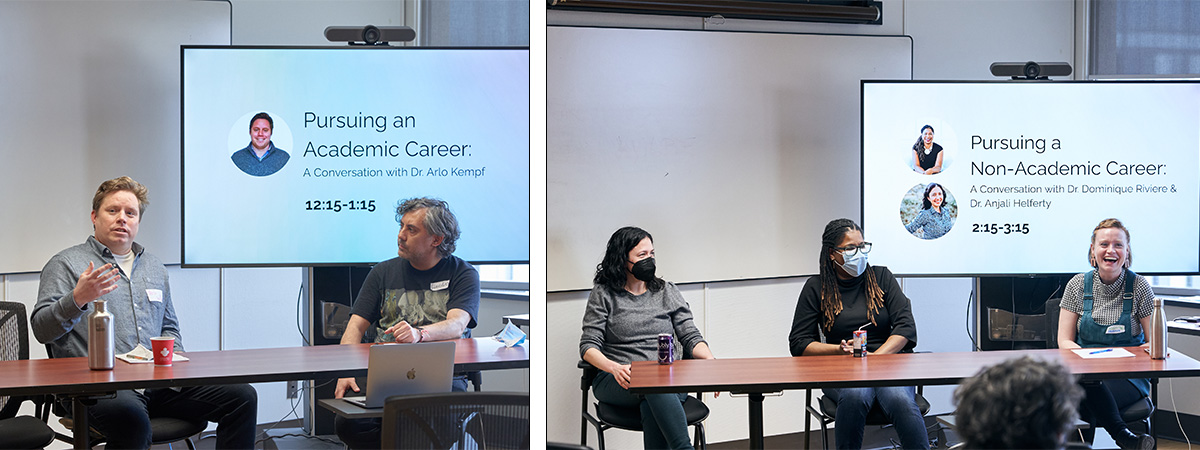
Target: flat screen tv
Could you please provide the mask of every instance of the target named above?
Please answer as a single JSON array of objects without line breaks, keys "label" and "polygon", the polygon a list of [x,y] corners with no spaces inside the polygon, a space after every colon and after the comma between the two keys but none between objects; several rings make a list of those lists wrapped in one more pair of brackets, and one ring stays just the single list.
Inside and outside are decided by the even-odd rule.
[{"label": "flat screen tv", "polygon": [[1200,83],[1156,81],[1007,81],[987,82],[863,81],[862,86],[862,214],[865,238],[874,244],[869,260],[908,276],[977,275],[1015,276],[1077,273],[1091,269],[1087,257],[1092,230],[1105,218],[1119,218],[1130,231],[1131,270],[1147,274],[1196,274],[1200,266]]},{"label": "flat screen tv", "polygon": [[370,264],[395,256],[398,227],[394,210],[401,199],[429,196],[448,201],[463,230],[455,254],[473,263],[521,263],[529,260],[529,53],[527,48],[230,47],[184,46],[182,50],[182,257],[184,266],[300,266]]}]

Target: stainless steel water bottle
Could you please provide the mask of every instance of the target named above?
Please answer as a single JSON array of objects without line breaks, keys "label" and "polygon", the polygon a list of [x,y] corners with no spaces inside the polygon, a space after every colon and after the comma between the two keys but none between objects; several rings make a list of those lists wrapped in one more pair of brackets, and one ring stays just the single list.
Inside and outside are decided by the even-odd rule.
[{"label": "stainless steel water bottle", "polygon": [[96,300],[92,302],[94,310],[88,317],[88,355],[89,367],[93,370],[112,370],[114,366],[115,353],[114,344],[113,315],[106,311],[105,300]]},{"label": "stainless steel water bottle", "polygon": [[1150,345],[1149,352],[1152,359],[1164,359],[1167,353],[1167,333],[1165,315],[1161,298],[1154,298],[1153,303],[1153,310],[1151,318],[1150,328],[1148,335]]}]

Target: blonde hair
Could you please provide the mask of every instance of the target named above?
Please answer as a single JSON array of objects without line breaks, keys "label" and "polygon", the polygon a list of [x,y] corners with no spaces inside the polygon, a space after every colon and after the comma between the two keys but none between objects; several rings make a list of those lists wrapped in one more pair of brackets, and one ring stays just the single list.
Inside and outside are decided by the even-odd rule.
[{"label": "blonde hair", "polygon": [[149,203],[148,198],[148,188],[127,176],[124,176],[103,182],[99,187],[94,195],[92,204],[93,212],[98,212],[103,201],[109,194],[120,191],[128,191],[135,195],[139,203],[139,217],[143,214]]},{"label": "blonde hair", "polygon": [[1126,269],[1132,264],[1132,255],[1130,243],[1130,234],[1127,228],[1123,225],[1121,221],[1115,218],[1109,218],[1101,221],[1094,229],[1091,238],[1091,243],[1088,250],[1088,258],[1089,264],[1093,267],[1099,267],[1094,258],[1092,250],[1095,244],[1096,233],[1100,230],[1110,228],[1114,228],[1119,229],[1124,232],[1126,239],[1126,258],[1124,266]]}]

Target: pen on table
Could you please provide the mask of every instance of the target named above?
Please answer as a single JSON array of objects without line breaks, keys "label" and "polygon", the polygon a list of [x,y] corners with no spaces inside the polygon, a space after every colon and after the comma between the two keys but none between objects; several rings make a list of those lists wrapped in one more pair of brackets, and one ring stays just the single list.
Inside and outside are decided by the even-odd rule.
[{"label": "pen on table", "polygon": [[1108,349],[1098,350],[1090,352],[1088,353],[1092,355],[1102,353],[1109,352],[1113,350],[1110,348]]}]

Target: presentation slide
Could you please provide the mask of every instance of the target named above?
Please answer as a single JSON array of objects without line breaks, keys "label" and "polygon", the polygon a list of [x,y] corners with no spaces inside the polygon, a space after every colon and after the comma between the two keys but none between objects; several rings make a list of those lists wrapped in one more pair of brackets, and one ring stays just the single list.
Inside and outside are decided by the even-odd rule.
[{"label": "presentation slide", "polygon": [[347,47],[307,48],[183,47],[182,52],[182,263],[193,266],[316,265],[374,263],[396,256],[398,225],[395,213],[399,200],[415,197],[436,197],[448,202],[462,229],[455,255],[472,262],[526,262],[529,255],[529,49],[448,49]]},{"label": "presentation slide", "polygon": [[1022,275],[1079,273],[1090,269],[1087,256],[1092,230],[1104,218],[1119,218],[1130,231],[1131,270],[1149,274],[1195,274],[1200,268],[1200,84],[1175,82],[862,82],[862,177],[864,237],[874,244],[869,260],[904,275]]}]

